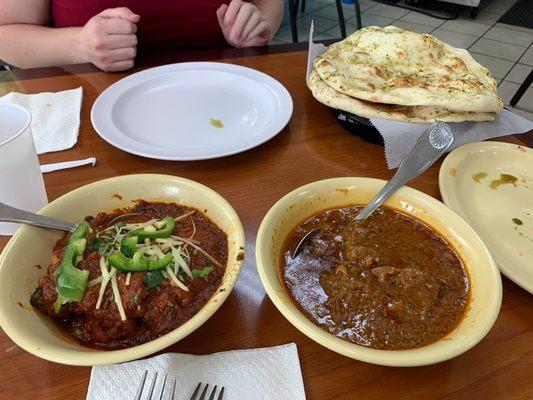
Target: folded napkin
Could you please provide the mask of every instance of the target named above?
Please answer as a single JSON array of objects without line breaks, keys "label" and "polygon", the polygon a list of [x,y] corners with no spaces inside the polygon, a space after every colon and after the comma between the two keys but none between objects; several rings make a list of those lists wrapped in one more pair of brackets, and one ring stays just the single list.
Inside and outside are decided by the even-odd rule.
[{"label": "folded napkin", "polygon": [[41,165],[40,168],[42,173],[54,172],[55,171],[78,167],[80,166],[89,165],[95,166],[96,162],[96,157],[91,157],[86,159],[55,163]]},{"label": "folded napkin", "polygon": [[[482,122],[471,122],[449,123],[450,126],[455,136],[455,140],[451,150],[464,144],[507,135],[527,132],[533,129],[533,122],[526,119],[505,109],[496,116],[496,121]],[[377,128],[384,140],[385,148],[385,155],[389,169],[398,167],[403,157],[409,153],[420,136],[431,124],[410,123],[381,119],[371,119],[371,123]]]},{"label": "folded napkin", "polygon": [[49,152],[64,150],[72,147],[77,141],[79,130],[81,105],[83,92],[81,86],[80,88],[53,93],[24,94],[16,92],[12,92],[0,97],[0,101],[11,102],[25,107],[32,115],[31,129],[33,135],[37,153],[41,154]]},{"label": "folded napkin", "polygon": [[[162,376],[167,373],[171,384],[176,376],[176,398],[187,399],[191,396],[198,382],[225,387],[224,400],[305,400],[305,394],[296,345],[290,344],[268,348],[231,351],[202,356],[172,353],[163,354],[152,358],[120,364],[93,367],[88,391],[87,400],[104,400],[133,399],[143,374],[144,370],[148,370],[147,385],[152,381],[154,372],[159,372],[154,393],[158,394],[163,381]],[[164,398],[168,398],[171,386],[167,383]]]}]

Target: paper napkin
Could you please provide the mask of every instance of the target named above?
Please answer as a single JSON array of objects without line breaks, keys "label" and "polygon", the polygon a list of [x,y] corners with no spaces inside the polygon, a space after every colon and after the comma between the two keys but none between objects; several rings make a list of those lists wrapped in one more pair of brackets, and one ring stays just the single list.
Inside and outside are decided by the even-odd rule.
[{"label": "paper napkin", "polygon": [[16,92],[12,92],[0,97],[0,101],[11,102],[25,107],[32,115],[31,129],[33,135],[37,153],[41,154],[49,152],[64,150],[73,147],[77,141],[79,131],[81,106],[83,92],[81,86],[80,88],[53,93],[49,92],[34,94],[24,94]]},{"label": "paper napkin", "polygon": [[[495,121],[483,122],[470,122],[448,123],[454,133],[455,137],[454,143],[449,150],[450,151],[464,144],[498,137],[507,135],[527,132],[533,129],[533,122],[524,118],[505,109],[498,114]],[[371,119],[371,123],[377,128],[384,140],[385,148],[385,155],[389,169],[398,167],[401,161],[412,149],[420,136],[431,124],[410,123],[380,119]]]},{"label": "paper napkin", "polygon": [[[148,369],[147,386],[152,382],[154,372],[158,372],[159,377],[156,382],[154,393],[159,394],[165,372],[171,384],[176,377],[176,398],[188,400],[199,382],[225,387],[224,400],[306,400],[296,345],[291,344],[268,348],[230,351],[201,356],[173,353],[169,353],[146,359],[121,364],[93,367],[88,391],[87,400],[104,400],[133,399],[144,372]],[[171,386],[167,383],[163,399],[168,398]],[[146,390],[142,398],[146,398]]]}]

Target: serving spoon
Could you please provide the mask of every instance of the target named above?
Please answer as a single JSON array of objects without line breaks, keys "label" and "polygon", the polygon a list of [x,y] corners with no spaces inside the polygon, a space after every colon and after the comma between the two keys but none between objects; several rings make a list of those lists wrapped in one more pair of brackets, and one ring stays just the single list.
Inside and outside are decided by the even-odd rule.
[{"label": "serving spoon", "polygon": [[[367,218],[393,194],[409,181],[420,175],[425,171],[448,150],[454,141],[454,136],[449,125],[443,122],[437,121],[421,135],[414,147],[402,160],[395,174],[364,208],[353,219],[353,221],[361,221]],[[311,235],[320,230],[320,228],[314,228],[305,234],[292,249],[290,256],[293,260],[298,255],[303,244]]]},{"label": "serving spoon", "polygon": [[5,204],[0,202],[0,221],[4,222],[19,223],[36,226],[73,232],[76,228],[77,224],[72,223],[49,217],[43,216],[38,214],[25,211]]},{"label": "serving spoon", "polygon": [[[72,223],[49,217],[43,216],[38,214],[25,211],[5,204],[0,202],[0,222],[20,223],[40,227],[56,229],[64,231],[71,232],[77,228],[77,224]],[[123,218],[135,215],[140,215],[140,213],[128,213],[126,214],[122,214],[116,217],[107,223],[106,227]]]}]

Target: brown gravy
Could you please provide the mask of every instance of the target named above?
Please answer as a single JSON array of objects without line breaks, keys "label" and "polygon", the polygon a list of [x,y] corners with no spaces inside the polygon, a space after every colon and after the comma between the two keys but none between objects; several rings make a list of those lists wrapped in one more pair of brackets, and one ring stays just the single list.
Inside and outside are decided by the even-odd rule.
[{"label": "brown gravy", "polygon": [[[441,339],[454,329],[464,315],[469,298],[469,281],[463,263],[449,243],[422,222],[389,208],[381,208],[363,222],[350,222],[359,209],[353,206],[319,212],[297,226],[287,237],[282,247],[281,270],[286,289],[300,310],[312,321],[323,329],[348,341],[371,348],[396,350],[413,348],[426,345]],[[298,256],[293,261],[289,254],[295,243],[307,232],[314,228],[321,228],[305,242]]]}]

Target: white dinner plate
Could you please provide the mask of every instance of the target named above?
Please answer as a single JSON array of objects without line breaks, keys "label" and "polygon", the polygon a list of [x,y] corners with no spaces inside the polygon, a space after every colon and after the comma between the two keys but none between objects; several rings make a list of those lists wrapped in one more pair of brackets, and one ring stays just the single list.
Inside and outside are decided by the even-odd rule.
[{"label": "white dinner plate", "polygon": [[167,65],[146,70],[130,75],[107,88],[96,100],[91,111],[91,120],[95,129],[101,137],[112,145],[128,152],[146,157],[167,160],[199,160],[221,157],[241,152],[257,146],[272,138],[284,128],[292,115],[293,105],[289,92],[277,81],[268,75],[252,69],[236,65],[212,62],[192,62]]},{"label": "white dinner plate", "polygon": [[[471,224],[486,244],[503,274],[529,292],[533,294],[533,150],[525,147],[506,143],[488,141],[468,144],[458,148],[449,154],[441,166],[439,177],[440,191],[445,204],[451,208]],[[506,182],[500,178],[502,173],[516,178],[516,182]]]}]

